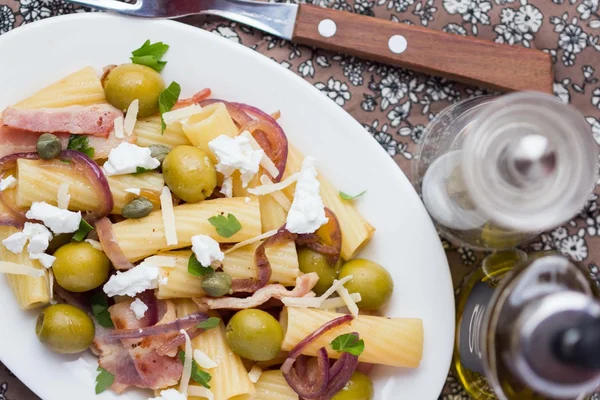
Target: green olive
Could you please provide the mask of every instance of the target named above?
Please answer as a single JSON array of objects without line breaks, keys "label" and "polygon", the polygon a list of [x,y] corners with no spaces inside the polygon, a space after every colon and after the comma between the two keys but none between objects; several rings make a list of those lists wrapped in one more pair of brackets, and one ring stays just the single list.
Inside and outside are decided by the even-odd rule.
[{"label": "green olive", "polygon": [[137,99],[139,103],[138,117],[147,117],[158,113],[159,109],[159,95],[165,88],[164,82],[160,74],[154,70],[143,65],[133,64],[122,64],[111,70],[107,76],[104,83],[104,89],[107,101],[115,107],[125,112],[128,108],[131,102]]},{"label": "green olive", "polygon": [[360,372],[356,371],[353,374],[349,382],[345,386],[345,387],[332,397],[331,400],[371,400],[374,395],[374,390],[372,381],[367,376]]},{"label": "green olive", "polygon": [[339,273],[339,280],[351,274],[354,278],[344,285],[350,293],[360,293],[362,300],[356,304],[362,310],[376,310],[383,306],[390,298],[393,290],[393,282],[391,276],[387,270],[377,263],[364,259],[355,259],[344,264]]},{"label": "green olive", "polygon": [[165,182],[171,191],[178,197],[186,202],[193,203],[201,201],[212,194],[217,184],[217,177],[215,167],[206,154],[198,148],[191,146],[183,145],[175,147],[165,158],[162,167],[163,175]]},{"label": "green olive", "polygon": [[167,146],[158,144],[153,144],[149,146],[149,147],[151,151],[151,157],[155,158],[156,159],[162,164],[165,158],[171,150],[171,148]]},{"label": "green olive", "polygon": [[242,357],[255,361],[265,361],[270,360],[276,357],[281,349],[281,345],[283,340],[283,331],[281,326],[277,320],[265,311],[254,309],[248,309],[237,312],[231,319],[227,325],[226,330],[226,338],[227,342],[233,351]]},{"label": "green olive", "polygon": [[148,215],[153,211],[154,207],[153,203],[145,197],[138,197],[127,204],[123,207],[122,212],[122,217],[132,219],[137,219],[142,218]]},{"label": "green olive", "polygon": [[69,291],[76,292],[83,292],[91,290],[100,286],[105,282],[109,274],[110,264],[108,257],[101,251],[96,249],[90,244],[86,242],[71,242],[59,248],[54,254],[56,259],[53,265],[53,270],[56,281],[60,286]]},{"label": "green olive", "polygon": [[316,272],[319,276],[319,280],[317,284],[312,290],[318,295],[323,294],[326,290],[330,288],[333,283],[334,279],[336,279],[340,268],[341,260],[335,266],[331,266],[328,262],[326,256],[311,249],[307,248],[301,248],[298,252],[299,269],[304,273]]},{"label": "green olive", "polygon": [[232,279],[231,276],[224,272],[216,272],[211,274],[204,277],[201,284],[202,289],[210,296],[215,297],[220,297],[232,293],[231,287],[232,283]]},{"label": "green olive", "polygon": [[59,304],[49,306],[41,312],[37,319],[36,326],[36,334],[39,340],[57,353],[70,354],[82,352],[88,348],[92,343],[94,339],[95,331],[94,325],[90,317],[82,310],[74,306],[66,304]]},{"label": "green olive", "polygon": [[58,137],[50,133],[44,133],[38,137],[36,147],[37,151],[40,157],[45,160],[53,159],[59,155],[62,149],[61,141]]}]

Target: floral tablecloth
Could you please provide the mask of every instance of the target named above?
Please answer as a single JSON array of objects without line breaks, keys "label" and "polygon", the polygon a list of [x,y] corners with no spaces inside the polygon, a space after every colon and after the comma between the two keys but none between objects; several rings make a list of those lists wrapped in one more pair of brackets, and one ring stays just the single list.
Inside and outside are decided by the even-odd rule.
[{"label": "floral tablecloth", "polygon": [[[318,5],[377,17],[402,23],[419,25],[460,35],[475,36],[495,42],[541,49],[551,54],[555,65],[554,94],[565,102],[570,102],[582,112],[591,126],[596,140],[600,142],[600,0],[305,0]],[[354,116],[408,175],[416,144],[421,140],[425,125],[443,108],[463,98],[484,94],[482,90],[449,81],[321,50],[293,44],[238,24],[216,19],[193,17],[184,21],[252,48],[297,73]],[[530,246],[530,250],[555,249],[588,266],[591,273],[600,275],[600,269],[596,263],[600,261],[600,209],[597,195],[593,195],[582,211],[568,223],[542,235]],[[87,11],[61,0],[0,0],[0,35],[21,25],[57,15]],[[482,259],[483,255],[464,248],[455,248],[444,242],[451,265],[454,281],[457,286],[468,271]],[[0,363],[0,400],[25,400],[38,398]],[[451,373],[440,398],[446,400],[469,399]]]}]

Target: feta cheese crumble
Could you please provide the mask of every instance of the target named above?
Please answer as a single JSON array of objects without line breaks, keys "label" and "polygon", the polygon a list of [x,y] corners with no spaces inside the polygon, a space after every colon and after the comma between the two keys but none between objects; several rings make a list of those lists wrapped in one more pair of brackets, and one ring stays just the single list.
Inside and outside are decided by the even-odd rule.
[{"label": "feta cheese crumble", "polygon": [[103,166],[104,171],[107,176],[119,175],[135,173],[138,167],[151,170],[155,169],[160,165],[159,161],[151,156],[151,149],[140,147],[130,143],[124,142],[111,150],[107,161]]},{"label": "feta cheese crumble", "polygon": [[160,393],[160,397],[150,398],[147,400],[187,400],[187,396],[183,394],[177,390],[172,388],[166,390],[162,390]]},{"label": "feta cheese crumble", "polygon": [[286,219],[286,226],[289,232],[301,234],[304,233],[312,233],[328,221],[325,215],[325,211],[323,202],[320,196],[320,182],[316,179],[317,173],[315,166],[315,159],[312,157],[306,157],[303,162],[296,184],[294,198]]},{"label": "feta cheese crumble", "polygon": [[233,188],[233,181],[232,177],[229,177],[225,178],[221,186],[220,193],[221,193],[227,197],[233,197],[233,192],[232,194]]},{"label": "feta cheese crumble", "polygon": [[28,237],[22,232],[16,232],[2,241],[3,245],[10,251],[15,254],[19,254],[22,253],[24,247],[28,239]]},{"label": "feta cheese crumble", "polygon": [[109,297],[120,296],[128,296],[133,297],[137,294],[149,289],[154,289],[158,287],[160,276],[160,269],[154,262],[143,262],[133,268],[124,272],[117,271],[116,275],[111,276],[108,282],[104,285],[103,290]]},{"label": "feta cheese crumble", "polygon": [[13,177],[15,176],[10,175],[0,181],[0,191],[2,191],[13,188],[17,185],[17,179]]},{"label": "feta cheese crumble", "polygon": [[136,319],[139,320],[143,318],[145,314],[149,307],[138,298],[136,298],[130,305],[130,309],[132,310],[135,315]]},{"label": "feta cheese crumble", "polygon": [[198,261],[202,265],[206,267],[211,265],[213,261],[222,261],[224,258],[224,253],[220,249],[219,243],[210,237],[206,235],[196,235],[191,238],[192,245],[192,249]]},{"label": "feta cheese crumble", "polygon": [[246,187],[255,174],[258,172],[261,160],[265,152],[261,149],[254,149],[251,144],[249,138],[242,136],[230,137],[223,134],[209,142],[209,148],[217,158],[218,162],[215,167],[217,171],[223,174],[225,178],[229,178],[238,169],[240,173],[243,187]]},{"label": "feta cheese crumble", "polygon": [[37,259],[46,268],[50,268],[55,260],[56,258],[45,253],[52,238],[52,233],[43,225],[35,223],[25,222],[23,231],[15,233],[2,241],[5,247],[10,251],[16,254],[22,253],[25,244],[29,241],[27,248],[30,259]]},{"label": "feta cheese crumble", "polygon": [[64,210],[44,202],[34,202],[28,212],[27,210],[26,217],[29,219],[42,221],[54,234],[67,233],[71,233],[78,230],[81,219],[81,212],[76,213],[68,210]]}]

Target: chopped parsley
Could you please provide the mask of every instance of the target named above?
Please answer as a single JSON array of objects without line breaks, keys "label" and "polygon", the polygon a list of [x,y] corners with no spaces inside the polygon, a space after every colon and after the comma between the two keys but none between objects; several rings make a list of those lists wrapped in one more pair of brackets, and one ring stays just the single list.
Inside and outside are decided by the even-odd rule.
[{"label": "chopped parsley", "polygon": [[136,172],[133,174],[139,174],[147,172],[153,171],[153,169],[146,168],[138,166],[136,168]]},{"label": "chopped parsley", "polygon": [[108,310],[108,304],[107,297],[101,292],[96,292],[91,296],[90,300],[93,314],[96,319],[101,326],[107,328],[114,328],[114,325],[110,317],[110,314]]},{"label": "chopped parsley", "polygon": [[226,218],[224,215],[219,215],[209,218],[208,221],[216,228],[216,232],[222,237],[229,238],[242,229],[241,224],[233,214],[228,214]]},{"label": "chopped parsley", "polygon": [[96,376],[96,381],[95,394],[99,394],[103,392],[109,388],[114,382],[115,376],[101,367],[98,367],[97,371],[100,373]]},{"label": "chopped parsley", "polygon": [[166,125],[161,115],[171,110],[178,100],[181,92],[181,88],[179,84],[175,82],[171,82],[169,86],[160,93],[159,98],[159,109],[161,116],[161,128],[163,133],[166,128]]},{"label": "chopped parsley", "polygon": [[350,195],[341,191],[339,193],[340,198],[344,200],[353,200],[361,196],[366,193],[366,190],[356,195]]},{"label": "chopped parsley", "polygon": [[[212,378],[210,374],[200,369],[196,362],[197,361],[192,360],[191,379],[210,390],[211,386],[208,384]],[[183,364],[185,361],[185,352],[179,350],[178,357]]]},{"label": "chopped parsley", "polygon": [[83,153],[89,157],[93,158],[95,152],[94,148],[89,146],[88,137],[84,135],[74,135],[72,134],[69,139],[67,150],[74,150]]},{"label": "chopped parsley", "polygon": [[87,222],[82,218],[80,221],[79,228],[75,233],[72,238],[74,241],[78,241],[79,242],[85,239],[89,232],[93,231],[93,227]]},{"label": "chopped parsley", "polygon": [[210,317],[205,321],[201,322],[195,327],[207,330],[210,329],[217,327],[221,321],[220,318],[214,317]]},{"label": "chopped parsley", "polygon": [[331,342],[331,346],[333,350],[340,352],[346,352],[356,356],[359,356],[364,351],[365,345],[363,340],[359,339],[358,335],[354,333],[344,334],[337,337]]},{"label": "chopped parsley", "polygon": [[214,272],[213,268],[209,266],[203,266],[197,259],[193,252],[189,259],[188,264],[188,273],[197,277],[206,275]]},{"label": "chopped parsley", "polygon": [[165,44],[162,42],[151,43],[148,39],[141,47],[133,51],[131,59],[132,63],[146,66],[153,69],[158,72],[161,72],[167,63],[166,61],[160,61],[169,48],[169,45]]}]

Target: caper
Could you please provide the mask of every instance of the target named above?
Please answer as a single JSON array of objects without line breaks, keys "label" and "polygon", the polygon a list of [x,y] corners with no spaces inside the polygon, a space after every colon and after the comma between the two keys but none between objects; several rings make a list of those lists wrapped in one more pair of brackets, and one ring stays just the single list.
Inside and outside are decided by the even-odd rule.
[{"label": "caper", "polygon": [[156,159],[162,164],[165,158],[169,153],[171,150],[168,146],[157,144],[153,144],[149,146],[149,147],[151,151],[151,157],[155,158]]},{"label": "caper", "polygon": [[153,204],[147,198],[143,197],[138,197],[127,204],[123,207],[122,212],[122,216],[126,218],[133,219],[137,219],[142,218],[150,214],[153,210]]},{"label": "caper", "polygon": [[227,273],[223,272],[216,272],[204,277],[204,278],[201,284],[202,288],[209,296],[216,297],[220,297],[232,293],[231,287],[232,283],[232,279]]},{"label": "caper", "polygon": [[56,136],[50,133],[45,133],[39,136],[36,147],[39,155],[41,159],[47,160],[52,159],[58,156],[62,149],[60,139]]}]

